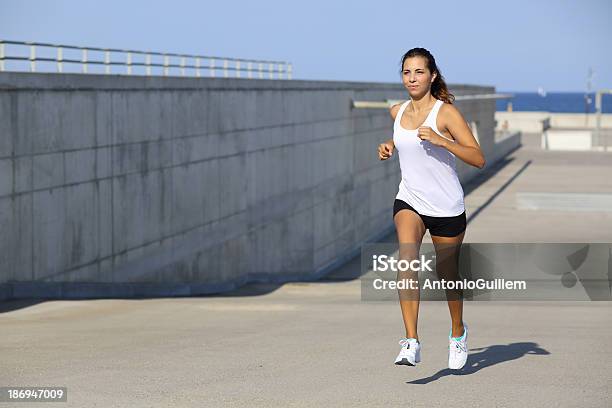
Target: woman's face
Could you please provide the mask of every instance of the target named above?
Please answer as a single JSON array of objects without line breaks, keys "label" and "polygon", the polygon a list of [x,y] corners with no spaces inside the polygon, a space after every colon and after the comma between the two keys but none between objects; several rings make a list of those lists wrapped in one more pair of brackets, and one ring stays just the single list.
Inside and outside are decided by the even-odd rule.
[{"label": "woman's face", "polygon": [[402,81],[405,87],[411,96],[418,96],[426,94],[430,89],[432,83],[435,78],[435,73],[433,77],[427,67],[426,59],[419,56],[407,58],[405,61],[402,70]]}]

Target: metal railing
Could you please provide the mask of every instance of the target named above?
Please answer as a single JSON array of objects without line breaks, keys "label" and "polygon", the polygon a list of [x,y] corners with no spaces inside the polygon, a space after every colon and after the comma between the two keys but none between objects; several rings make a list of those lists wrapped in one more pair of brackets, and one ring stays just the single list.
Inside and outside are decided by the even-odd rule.
[{"label": "metal railing", "polygon": [[[55,67],[57,73],[65,73],[65,66],[71,66],[80,65],[82,73],[90,73],[91,66],[100,66],[104,68],[103,72],[91,72],[93,73],[139,75],[134,68],[144,69],[140,75],[153,76],[170,76],[172,71],[178,70],[180,76],[191,76],[200,77],[207,73],[209,77],[216,77],[221,73],[227,79],[233,71],[233,76],[240,78],[242,73],[246,73],[246,78],[275,79],[292,79],[292,63],[282,61],[258,60],[172,53],[152,52],[105,48],[74,46],[56,44],[0,40],[0,71],[15,71],[46,72],[50,71],[40,71],[39,65]],[[7,53],[9,46],[22,50],[21,55]],[[126,69],[122,72],[113,72],[112,67],[121,67]],[[76,56],[65,56],[65,51],[76,51]],[[29,62],[29,69],[24,69],[18,63]],[[7,62],[11,62],[15,69],[7,69]],[[24,46],[27,51],[27,55],[23,55]]]}]

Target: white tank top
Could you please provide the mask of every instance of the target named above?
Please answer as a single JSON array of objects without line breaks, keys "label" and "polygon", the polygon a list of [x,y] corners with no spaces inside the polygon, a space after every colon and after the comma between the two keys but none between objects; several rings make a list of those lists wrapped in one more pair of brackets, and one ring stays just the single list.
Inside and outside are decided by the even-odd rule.
[{"label": "white tank top", "polygon": [[[417,129],[409,130],[401,126],[401,118],[411,99],[401,105],[394,122],[393,142],[398,153],[402,177],[396,198],[405,201],[421,214],[430,216],[441,217],[457,216],[464,212],[464,193],[456,171],[455,155],[446,149],[419,138]],[[441,134],[436,125],[437,116],[443,101],[437,99],[435,104],[422,125],[431,127],[437,134],[450,140]]]}]

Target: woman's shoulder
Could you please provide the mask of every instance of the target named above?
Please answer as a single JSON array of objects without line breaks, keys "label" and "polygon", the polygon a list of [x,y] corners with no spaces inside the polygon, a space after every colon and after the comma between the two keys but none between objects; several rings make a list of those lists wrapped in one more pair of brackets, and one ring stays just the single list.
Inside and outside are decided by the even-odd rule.
[{"label": "woman's shoulder", "polygon": [[395,120],[396,117],[402,105],[408,101],[403,101],[390,106],[390,108],[389,109],[391,117]]},{"label": "woman's shoulder", "polygon": [[457,115],[461,116],[461,112],[458,109],[455,104],[446,102],[447,101],[440,100],[441,104],[439,111],[439,114],[447,116],[451,116],[456,117]]},{"label": "woman's shoulder", "polygon": [[438,114],[438,122],[441,126],[441,128],[447,129],[453,125],[456,125],[460,123],[465,120],[462,114],[456,106],[455,104],[442,101]]}]

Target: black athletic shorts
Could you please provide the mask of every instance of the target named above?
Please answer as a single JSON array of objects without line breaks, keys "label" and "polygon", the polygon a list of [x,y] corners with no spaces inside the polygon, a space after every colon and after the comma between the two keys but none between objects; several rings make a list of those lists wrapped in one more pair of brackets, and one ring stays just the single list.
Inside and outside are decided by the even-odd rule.
[{"label": "black athletic shorts", "polygon": [[421,217],[426,228],[429,229],[431,235],[447,237],[453,237],[462,233],[466,228],[466,216],[465,211],[460,215],[448,217],[436,217],[419,214],[412,206],[402,200],[396,199],[394,200],[393,217],[402,209],[407,209],[413,211]]}]

